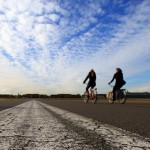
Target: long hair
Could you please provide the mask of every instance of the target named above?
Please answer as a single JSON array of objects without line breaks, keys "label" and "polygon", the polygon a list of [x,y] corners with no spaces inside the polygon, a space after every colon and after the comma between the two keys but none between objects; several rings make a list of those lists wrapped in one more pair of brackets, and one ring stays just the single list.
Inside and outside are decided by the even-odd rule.
[{"label": "long hair", "polygon": [[119,73],[122,73],[122,70],[120,68],[116,68],[116,71],[117,69]]},{"label": "long hair", "polygon": [[91,68],[90,73],[93,77],[94,75],[94,70],[92,69]]}]

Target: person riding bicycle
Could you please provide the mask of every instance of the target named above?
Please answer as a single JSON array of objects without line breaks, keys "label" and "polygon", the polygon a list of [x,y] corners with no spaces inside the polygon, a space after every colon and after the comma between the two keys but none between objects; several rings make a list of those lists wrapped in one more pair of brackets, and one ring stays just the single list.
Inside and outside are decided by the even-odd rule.
[{"label": "person riding bicycle", "polygon": [[89,96],[89,92],[88,89],[91,87],[92,90],[96,85],[96,74],[94,70],[92,68],[83,82],[84,84],[89,78],[89,81],[87,85],[86,90]]},{"label": "person riding bicycle", "polygon": [[126,83],[123,78],[123,74],[121,69],[120,68],[116,68],[116,72],[113,77],[112,80],[107,84],[111,84],[114,80],[115,78],[116,81],[115,86],[113,88],[113,100],[116,100],[116,96],[115,91],[119,89],[124,85],[126,84]]}]

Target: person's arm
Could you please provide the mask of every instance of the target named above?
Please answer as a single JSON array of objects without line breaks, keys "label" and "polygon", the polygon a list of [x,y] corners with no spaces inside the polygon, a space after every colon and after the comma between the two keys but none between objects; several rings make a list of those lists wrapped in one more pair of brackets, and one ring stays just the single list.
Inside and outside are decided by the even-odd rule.
[{"label": "person's arm", "polygon": [[115,77],[115,74],[112,79],[108,84],[110,84],[114,81]]},{"label": "person's arm", "polygon": [[86,82],[89,77],[89,73],[83,82],[84,84]]}]

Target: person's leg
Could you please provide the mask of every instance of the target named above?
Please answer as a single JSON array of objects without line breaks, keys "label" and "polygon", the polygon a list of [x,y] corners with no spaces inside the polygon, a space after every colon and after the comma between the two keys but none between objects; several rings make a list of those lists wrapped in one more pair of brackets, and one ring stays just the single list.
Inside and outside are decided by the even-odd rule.
[{"label": "person's leg", "polygon": [[97,84],[92,84],[91,87],[90,91],[91,89],[91,95],[93,98],[94,94],[93,96],[94,92],[93,94],[93,89],[96,85]]},{"label": "person's leg", "polygon": [[86,90],[89,96],[89,92],[90,84],[88,84],[86,88]]},{"label": "person's leg", "polygon": [[113,100],[116,100],[116,94],[117,86],[116,84],[113,88]]},{"label": "person's leg", "polygon": [[94,83],[92,84],[91,85],[91,89],[92,89],[97,85]]}]

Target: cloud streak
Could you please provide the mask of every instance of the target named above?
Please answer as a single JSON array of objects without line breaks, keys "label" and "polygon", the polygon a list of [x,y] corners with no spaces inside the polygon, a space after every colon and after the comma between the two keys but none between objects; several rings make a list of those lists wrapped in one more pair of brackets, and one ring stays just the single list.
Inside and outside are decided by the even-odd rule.
[{"label": "cloud streak", "polygon": [[[112,2],[95,0],[94,3],[90,0],[84,1],[53,1],[37,1],[25,0],[22,2],[18,0],[9,0],[1,2],[0,11],[0,57],[2,61],[1,65],[4,69],[0,70],[1,78],[1,93],[43,93],[47,94],[60,93],[83,93],[84,89],[84,85],[82,83],[86,75],[91,68],[94,68],[97,74],[97,86],[100,92],[106,92],[109,88],[107,84],[113,75],[115,68],[120,66],[123,70],[127,83],[126,87],[134,91],[136,87],[141,86],[140,91],[144,91],[146,89],[144,85],[145,81],[144,78],[142,84],[138,83],[139,75],[148,74],[150,70],[150,50],[150,43],[149,39],[150,35],[150,9],[149,11],[150,2],[147,0],[135,2],[113,1]],[[132,78],[137,78],[136,83],[132,83]]]}]

